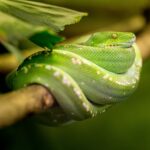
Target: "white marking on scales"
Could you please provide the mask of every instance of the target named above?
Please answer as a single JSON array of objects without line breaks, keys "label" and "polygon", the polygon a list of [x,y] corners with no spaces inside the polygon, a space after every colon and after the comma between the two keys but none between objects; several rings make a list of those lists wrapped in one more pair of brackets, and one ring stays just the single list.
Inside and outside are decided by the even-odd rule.
[{"label": "white marking on scales", "polygon": [[45,68],[45,69],[50,70],[51,70],[51,66],[50,65],[46,65]]},{"label": "white marking on scales", "polygon": [[85,108],[87,112],[91,110],[90,109],[89,105],[84,102],[82,104],[84,108]]},{"label": "white marking on scales", "polygon": [[64,75],[62,81],[65,85],[70,86],[70,84],[71,84],[69,79],[65,76]]},{"label": "white marking on scales", "polygon": [[108,79],[109,77],[108,73],[107,75],[106,73],[103,77],[103,79]]},{"label": "white marking on scales", "polygon": [[82,96],[80,90],[76,88],[73,89],[76,95],[80,98],[82,98]]},{"label": "white marking on scales", "polygon": [[54,72],[54,76],[57,77],[61,76],[60,75],[60,73],[61,72],[58,71]]},{"label": "white marking on scales", "polygon": [[97,75],[101,74],[100,73],[100,71],[97,71]]},{"label": "white marking on scales", "polygon": [[73,64],[76,64],[81,65],[82,63],[82,61],[80,59],[76,58],[72,58],[71,60]]}]

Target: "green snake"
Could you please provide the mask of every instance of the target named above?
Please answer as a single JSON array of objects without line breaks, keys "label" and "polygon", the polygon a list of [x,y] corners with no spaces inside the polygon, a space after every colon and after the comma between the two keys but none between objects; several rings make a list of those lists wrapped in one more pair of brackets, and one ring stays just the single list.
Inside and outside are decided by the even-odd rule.
[{"label": "green snake", "polygon": [[82,120],[96,116],[104,111],[113,104],[121,101],[130,96],[135,90],[139,81],[139,78],[142,65],[142,61],[140,52],[135,42],[136,37],[133,33],[125,32],[98,32],[90,35],[88,39],[79,43],[66,44],[57,46],[52,50],[38,52],[26,58],[20,66],[8,76],[7,81],[10,88],[15,89],[27,86],[31,84],[40,84],[48,88],[56,100],[58,104],[44,113],[38,116],[39,120],[50,125],[59,125],[67,123],[73,121],[77,121]]}]

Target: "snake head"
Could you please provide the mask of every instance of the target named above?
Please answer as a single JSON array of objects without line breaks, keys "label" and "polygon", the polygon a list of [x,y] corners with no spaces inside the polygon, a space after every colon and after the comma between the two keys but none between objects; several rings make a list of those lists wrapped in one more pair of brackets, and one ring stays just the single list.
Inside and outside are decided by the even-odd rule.
[{"label": "snake head", "polygon": [[111,47],[115,46],[127,48],[132,46],[135,41],[136,38],[134,34],[129,32],[113,32],[109,31],[111,32],[101,32],[95,33],[92,35],[90,37],[85,43],[85,45],[100,47],[104,47],[113,46]]}]

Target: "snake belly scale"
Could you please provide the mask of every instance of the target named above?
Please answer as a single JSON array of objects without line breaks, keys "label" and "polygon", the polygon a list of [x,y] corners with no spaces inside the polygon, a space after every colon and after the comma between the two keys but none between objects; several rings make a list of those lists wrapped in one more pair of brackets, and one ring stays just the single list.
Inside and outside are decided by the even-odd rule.
[{"label": "snake belly scale", "polygon": [[80,43],[69,44],[61,45],[56,47],[51,51],[46,51],[38,52],[30,56],[24,60],[22,64],[7,77],[7,82],[10,88],[15,89],[27,86],[31,84],[41,84],[48,88],[57,101],[58,105],[52,108],[43,114],[39,115],[39,118],[45,123],[52,125],[58,125],[67,123],[71,121],[75,121],[82,120],[93,117],[105,111],[108,107],[129,97],[135,90],[138,84],[142,63],[140,52],[135,42],[135,36],[133,33],[117,32],[99,32],[91,35],[87,40]]}]

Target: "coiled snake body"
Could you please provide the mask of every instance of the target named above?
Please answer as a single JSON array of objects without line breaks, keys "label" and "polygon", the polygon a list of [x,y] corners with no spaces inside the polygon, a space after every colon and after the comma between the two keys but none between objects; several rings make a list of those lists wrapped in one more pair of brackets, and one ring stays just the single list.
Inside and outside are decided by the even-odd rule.
[{"label": "coiled snake body", "polygon": [[36,53],[24,60],[24,62],[19,66],[17,70],[13,71],[7,78],[8,85],[13,89],[17,89],[28,85],[36,83],[41,84],[48,88],[55,98],[59,106],[56,106],[48,111],[41,117],[40,115],[41,120],[51,125],[63,124],[73,120],[82,120],[88,118],[93,117],[103,112],[107,108],[113,104],[122,100],[126,98],[135,91],[139,80],[140,72],[142,64],[140,52],[135,43],[135,35],[131,33],[117,32],[101,32],[93,34],[86,41],[79,44],[69,44],[58,46],[51,51],[44,51]]}]

